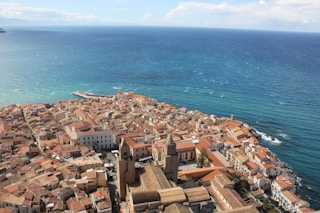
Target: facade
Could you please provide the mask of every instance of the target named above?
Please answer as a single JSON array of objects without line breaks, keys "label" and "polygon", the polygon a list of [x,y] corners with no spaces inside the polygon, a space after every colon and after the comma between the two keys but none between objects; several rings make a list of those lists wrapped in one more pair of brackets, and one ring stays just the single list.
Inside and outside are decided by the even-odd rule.
[{"label": "facade", "polygon": [[97,213],[111,213],[112,211],[112,203],[111,201],[109,191],[108,193],[107,189],[102,188],[91,194],[91,198],[93,205],[93,206]]},{"label": "facade", "polygon": [[246,167],[245,162],[246,164],[249,160],[248,158],[242,150],[238,148],[234,148],[232,149],[228,149],[226,152],[226,157],[229,161],[232,165],[233,164],[235,169],[242,172],[242,173],[246,173]]},{"label": "facade", "polygon": [[191,141],[181,141],[176,143],[176,150],[178,154],[179,163],[180,162],[194,161],[196,157],[195,146],[195,144]]},{"label": "facade", "polygon": [[9,194],[6,198],[2,200],[3,204],[3,207],[7,208],[8,207],[14,207],[18,209],[20,211],[18,212],[28,213],[32,213],[31,205],[24,205],[24,203],[25,197],[21,196],[21,197],[14,196],[16,195]]},{"label": "facade", "polygon": [[114,135],[112,131],[104,130],[100,127],[93,127],[89,122],[83,121],[78,121],[65,126],[65,130],[72,140],[79,140],[83,145],[87,146],[91,146],[95,148],[96,149],[113,149],[115,146],[115,142]]},{"label": "facade", "polygon": [[305,201],[300,199],[298,196],[291,191],[287,190],[284,190],[274,196],[274,199],[279,202],[279,206],[280,205],[286,210],[290,212],[299,212],[301,208],[308,208],[310,207],[308,202]]},{"label": "facade", "polygon": [[130,147],[130,151],[131,155],[134,160],[138,160],[145,157],[150,156],[147,148],[151,146],[149,144],[145,144],[143,140],[133,137],[128,137],[124,136],[123,138],[129,146]]}]

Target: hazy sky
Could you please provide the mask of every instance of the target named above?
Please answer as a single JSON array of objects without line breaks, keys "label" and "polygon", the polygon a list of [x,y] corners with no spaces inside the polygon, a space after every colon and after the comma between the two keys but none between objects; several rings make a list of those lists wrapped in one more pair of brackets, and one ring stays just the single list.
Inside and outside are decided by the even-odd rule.
[{"label": "hazy sky", "polygon": [[0,1],[0,26],[4,27],[12,25],[118,25],[141,25],[164,26],[189,26],[223,28],[260,29],[267,30],[306,31],[320,32],[320,0],[216,0],[187,1],[177,0],[22,0]]}]

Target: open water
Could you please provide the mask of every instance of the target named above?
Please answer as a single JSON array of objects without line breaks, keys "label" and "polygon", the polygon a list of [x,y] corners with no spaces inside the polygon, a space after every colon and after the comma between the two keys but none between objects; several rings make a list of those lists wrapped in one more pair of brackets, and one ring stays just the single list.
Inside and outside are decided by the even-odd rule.
[{"label": "open water", "polygon": [[263,133],[261,142],[290,166],[301,179],[299,191],[301,197],[311,203],[311,208],[320,209],[320,87],[320,34],[212,29],[188,28],[132,27],[67,27],[43,28],[8,28],[6,33],[0,33],[0,106],[16,103],[56,102],[58,100],[75,98],[71,93],[77,90],[105,94],[114,94],[120,91],[134,91],[180,107],[184,106],[193,110],[197,109],[206,113],[221,116],[229,116],[234,113],[236,119],[242,120]]}]

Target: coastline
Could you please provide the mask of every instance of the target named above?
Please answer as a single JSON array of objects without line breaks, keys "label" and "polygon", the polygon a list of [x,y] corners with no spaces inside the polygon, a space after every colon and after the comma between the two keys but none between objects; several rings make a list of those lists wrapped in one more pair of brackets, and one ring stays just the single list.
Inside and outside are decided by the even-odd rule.
[{"label": "coastline", "polygon": [[[146,157],[156,160],[158,155],[153,152],[146,152],[146,150],[156,150],[160,153],[161,149],[155,148],[160,146],[167,136],[167,145],[172,144],[181,147],[189,146],[194,154],[177,157],[177,152],[171,154],[182,163],[195,162],[197,166],[178,171],[178,167],[170,167],[173,173],[177,175],[174,182],[177,183],[177,177],[180,183],[179,187],[184,187],[184,174],[197,174],[202,168],[206,171],[201,178],[213,171],[215,180],[211,180],[213,185],[218,184],[216,188],[209,188],[204,178],[199,183],[199,177],[194,178],[195,184],[205,184],[213,199],[220,199],[220,192],[223,196],[224,187],[219,186],[219,176],[234,185],[240,181],[246,181],[250,188],[244,191],[237,191],[231,192],[234,189],[224,188],[231,193],[240,193],[234,197],[223,197],[230,202],[239,202],[240,206],[236,205],[231,208],[237,208],[249,205],[250,208],[270,208],[264,202],[266,198],[277,201],[280,207],[292,212],[303,212],[311,210],[308,203],[296,196],[298,192],[297,178],[284,162],[279,161],[268,148],[263,147],[257,137],[257,133],[249,125],[231,117],[218,117],[213,114],[208,115],[197,110],[193,111],[184,107],[178,108],[168,103],[161,102],[146,96],[132,92],[119,92],[114,95],[101,95],[78,91],[71,93],[82,99],[59,101],[55,104],[44,103],[21,105],[13,105],[1,108],[1,122],[4,127],[2,119],[18,122],[22,115],[27,125],[19,124],[26,129],[22,131],[33,135],[24,136],[39,149],[42,157],[56,159],[79,164],[79,169],[83,170],[83,166],[87,166],[86,162],[76,161],[77,157],[73,157],[54,151],[56,146],[61,143],[68,144],[69,148],[76,147],[88,150],[88,146],[97,148],[97,144],[102,148],[110,148],[115,146],[123,147],[119,143],[119,139],[131,141],[126,143],[135,151],[130,150],[133,159],[137,161]],[[98,134],[100,139],[101,131],[116,139],[104,145],[97,142],[88,141],[91,137],[81,137],[85,134]],[[5,134],[6,139],[9,132],[14,135],[19,133],[23,130],[13,131],[10,125],[1,131]],[[293,196],[301,205],[297,205],[282,200]],[[254,199],[246,204],[243,199],[247,198],[247,193]],[[226,204],[218,203],[219,208],[227,210]],[[91,161],[100,165],[99,160],[93,157]],[[13,117],[9,117],[10,111],[15,112]],[[200,160],[204,149],[204,161]],[[78,134],[81,138],[70,138]],[[79,128],[78,133],[76,132],[74,124]],[[143,152],[136,152],[142,148]],[[142,142],[140,138],[145,138]],[[32,137],[35,141],[31,142]]]},{"label": "coastline", "polygon": [[[298,191],[299,191],[300,182],[300,178],[296,175],[292,168],[289,168],[286,162],[280,161],[278,158],[277,160],[277,164],[281,169],[281,175],[282,175],[290,180],[292,180],[294,181],[293,185],[295,186],[295,194],[298,195],[299,195]],[[72,94],[78,97],[80,97],[84,99],[97,99],[107,97],[115,97],[115,95],[102,95],[91,93],[84,92],[78,91],[76,91],[72,93]],[[262,135],[259,131],[253,128],[252,127],[252,132],[251,130],[252,135],[258,139],[261,139]],[[271,156],[277,158],[272,152],[272,150],[270,150],[271,152]],[[271,142],[275,140],[275,138],[271,138]],[[232,114],[230,120],[233,120],[233,116]],[[260,142],[258,146],[262,146]]]},{"label": "coastline", "polygon": [[[247,32],[231,32],[206,30],[200,35],[198,30],[192,30],[187,37],[178,29],[172,29],[170,33],[160,31],[156,34],[147,29],[142,29],[138,36],[133,29],[99,29],[89,32],[84,29],[63,31],[59,27],[50,29],[50,33],[44,28],[33,31],[29,29],[12,30],[6,29],[10,36],[2,35],[2,70],[3,76],[1,83],[2,88],[0,103],[1,107],[13,104],[57,103],[57,101],[75,99],[71,93],[77,90],[105,94],[116,94],[119,90],[136,92],[165,102],[172,103],[177,107],[185,106],[192,110],[199,110],[208,114],[214,113],[219,116],[235,114],[237,119],[245,122],[271,137],[278,138],[282,143],[260,140],[263,145],[271,150],[294,170],[301,179],[300,193],[302,198],[308,201],[314,209],[320,209],[319,194],[320,188],[318,171],[315,165],[320,165],[320,159],[316,157],[319,153],[319,144],[314,142],[320,137],[314,127],[319,126],[320,104],[317,96],[319,77],[318,73],[319,61],[314,59],[319,58],[319,38],[296,34],[286,35],[267,33],[258,34]],[[119,35],[115,40],[113,36],[106,36],[109,32]],[[156,49],[152,48],[155,41],[159,44]],[[176,48],[168,48],[168,41]],[[152,35],[155,40],[144,40]],[[144,53],[141,59],[137,53]],[[187,41],[200,37],[193,42]],[[292,79],[287,81],[281,81],[281,79]],[[41,48],[46,44],[49,48]],[[132,39],[126,39],[128,34]]]}]

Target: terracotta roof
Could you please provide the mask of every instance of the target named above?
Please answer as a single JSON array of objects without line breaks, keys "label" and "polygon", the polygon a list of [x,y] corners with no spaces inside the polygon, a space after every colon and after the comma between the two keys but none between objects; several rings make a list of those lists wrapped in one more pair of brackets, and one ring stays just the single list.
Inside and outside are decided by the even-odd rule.
[{"label": "terracotta roof", "polygon": [[158,190],[159,196],[160,194],[160,199],[163,204],[167,204],[177,202],[182,202],[186,201],[186,197],[184,192],[182,188],[180,187],[176,187],[174,188],[162,189]]},{"label": "terracotta roof", "polygon": [[210,181],[217,175],[222,174],[226,174],[226,172],[221,171],[223,170],[217,169],[213,171],[201,178],[202,181]]},{"label": "terracotta roof", "polygon": [[143,203],[151,202],[156,201],[160,201],[160,197],[157,191],[144,191],[142,192],[138,192],[132,193],[132,200],[134,204]]},{"label": "terracotta roof", "polygon": [[249,162],[246,162],[247,167],[250,169],[256,169],[260,167],[255,163],[251,161],[247,161]]},{"label": "terracotta roof", "polygon": [[223,138],[226,142],[229,142],[235,147],[242,145],[237,141],[230,137],[226,135],[224,135]]},{"label": "terracotta roof", "polygon": [[[232,208],[238,208],[242,207],[246,205],[245,203],[237,192],[233,189],[227,188],[223,188],[215,179],[212,181],[213,185],[217,188],[216,190],[213,186],[209,187],[210,191],[213,195],[215,199],[220,200],[220,205],[222,205],[225,210],[230,208],[226,206],[225,202],[227,202],[231,207]],[[221,201],[221,196],[222,196],[224,201]]]},{"label": "terracotta roof", "polygon": [[282,191],[282,193],[291,203],[293,205],[300,200],[300,198],[292,192],[288,190],[284,190],[286,191]]},{"label": "terracotta roof", "polygon": [[255,206],[252,205],[246,206],[230,210],[222,211],[218,213],[250,213],[248,212],[253,213],[259,213],[259,212],[256,208]]},{"label": "terracotta roof", "polygon": [[18,213],[18,209],[14,207],[6,207],[4,208],[0,208],[0,213]]},{"label": "terracotta roof", "polygon": [[16,184],[12,184],[4,187],[5,190],[10,193],[14,193],[15,191],[19,190],[19,188],[18,184],[14,183]]},{"label": "terracotta roof", "polygon": [[281,187],[281,190],[290,189],[290,188],[294,188],[294,182],[288,179],[282,175],[280,175],[276,178],[275,182]]},{"label": "terracotta roof", "polygon": [[179,171],[178,172],[178,177],[180,177],[184,175],[190,176],[194,178],[201,178],[206,175],[215,170],[223,168],[224,167],[206,167],[204,168],[198,168],[189,170]]},{"label": "terracotta roof", "polygon": [[179,203],[174,203],[172,204],[171,204],[165,207],[165,211],[164,209],[163,213],[190,213],[192,212],[188,207],[183,205]]},{"label": "terracotta roof", "polygon": [[7,203],[19,206],[22,205],[25,199],[24,197],[18,197],[14,195],[10,194],[2,200],[4,202],[2,203]]},{"label": "terracotta roof", "polygon": [[74,211],[75,212],[81,211],[86,209],[85,208],[81,202],[79,201],[74,201],[76,202],[72,202],[70,205],[70,209]]},{"label": "terracotta roof", "polygon": [[97,175],[96,176],[96,171],[94,170],[90,171],[89,171],[81,173],[81,178],[87,177],[87,179],[96,179]]},{"label": "terracotta roof", "polygon": [[205,201],[210,199],[210,196],[206,188],[204,187],[194,187],[196,188],[192,188],[184,189],[184,191],[187,197],[189,202],[198,202]]},{"label": "terracotta roof", "polygon": [[195,144],[191,141],[186,141],[182,142],[177,142],[176,145],[176,149],[177,151],[183,149],[190,149],[194,148],[193,149],[195,148]]},{"label": "terracotta roof", "polygon": [[196,146],[196,148],[200,151],[204,148],[206,148],[212,145],[213,145],[211,141],[208,139],[204,137],[202,137],[198,139],[199,141],[199,142]]},{"label": "terracotta roof", "polygon": [[147,145],[142,142],[136,142],[130,137],[124,137],[125,140],[130,147],[135,148],[141,148],[146,146]]},{"label": "terracotta roof", "polygon": [[164,146],[161,144],[153,144],[153,146],[158,152],[162,152],[160,151],[164,150]]},{"label": "terracotta roof", "polygon": [[214,180],[218,183],[223,187],[230,185],[232,185],[235,183],[229,179],[225,174],[218,174],[220,175],[216,175],[214,178]]},{"label": "terracotta roof", "polygon": [[165,177],[160,167],[157,167],[149,164],[145,166],[141,171],[140,178],[142,186],[143,184],[144,189],[148,191],[148,190],[152,189],[153,190],[169,188],[171,187],[168,181]]},{"label": "terracotta roof", "polygon": [[212,152],[209,150],[207,150],[207,157],[210,162],[215,166],[220,167],[231,167],[231,165],[222,157],[220,153],[215,151],[213,152]]}]

